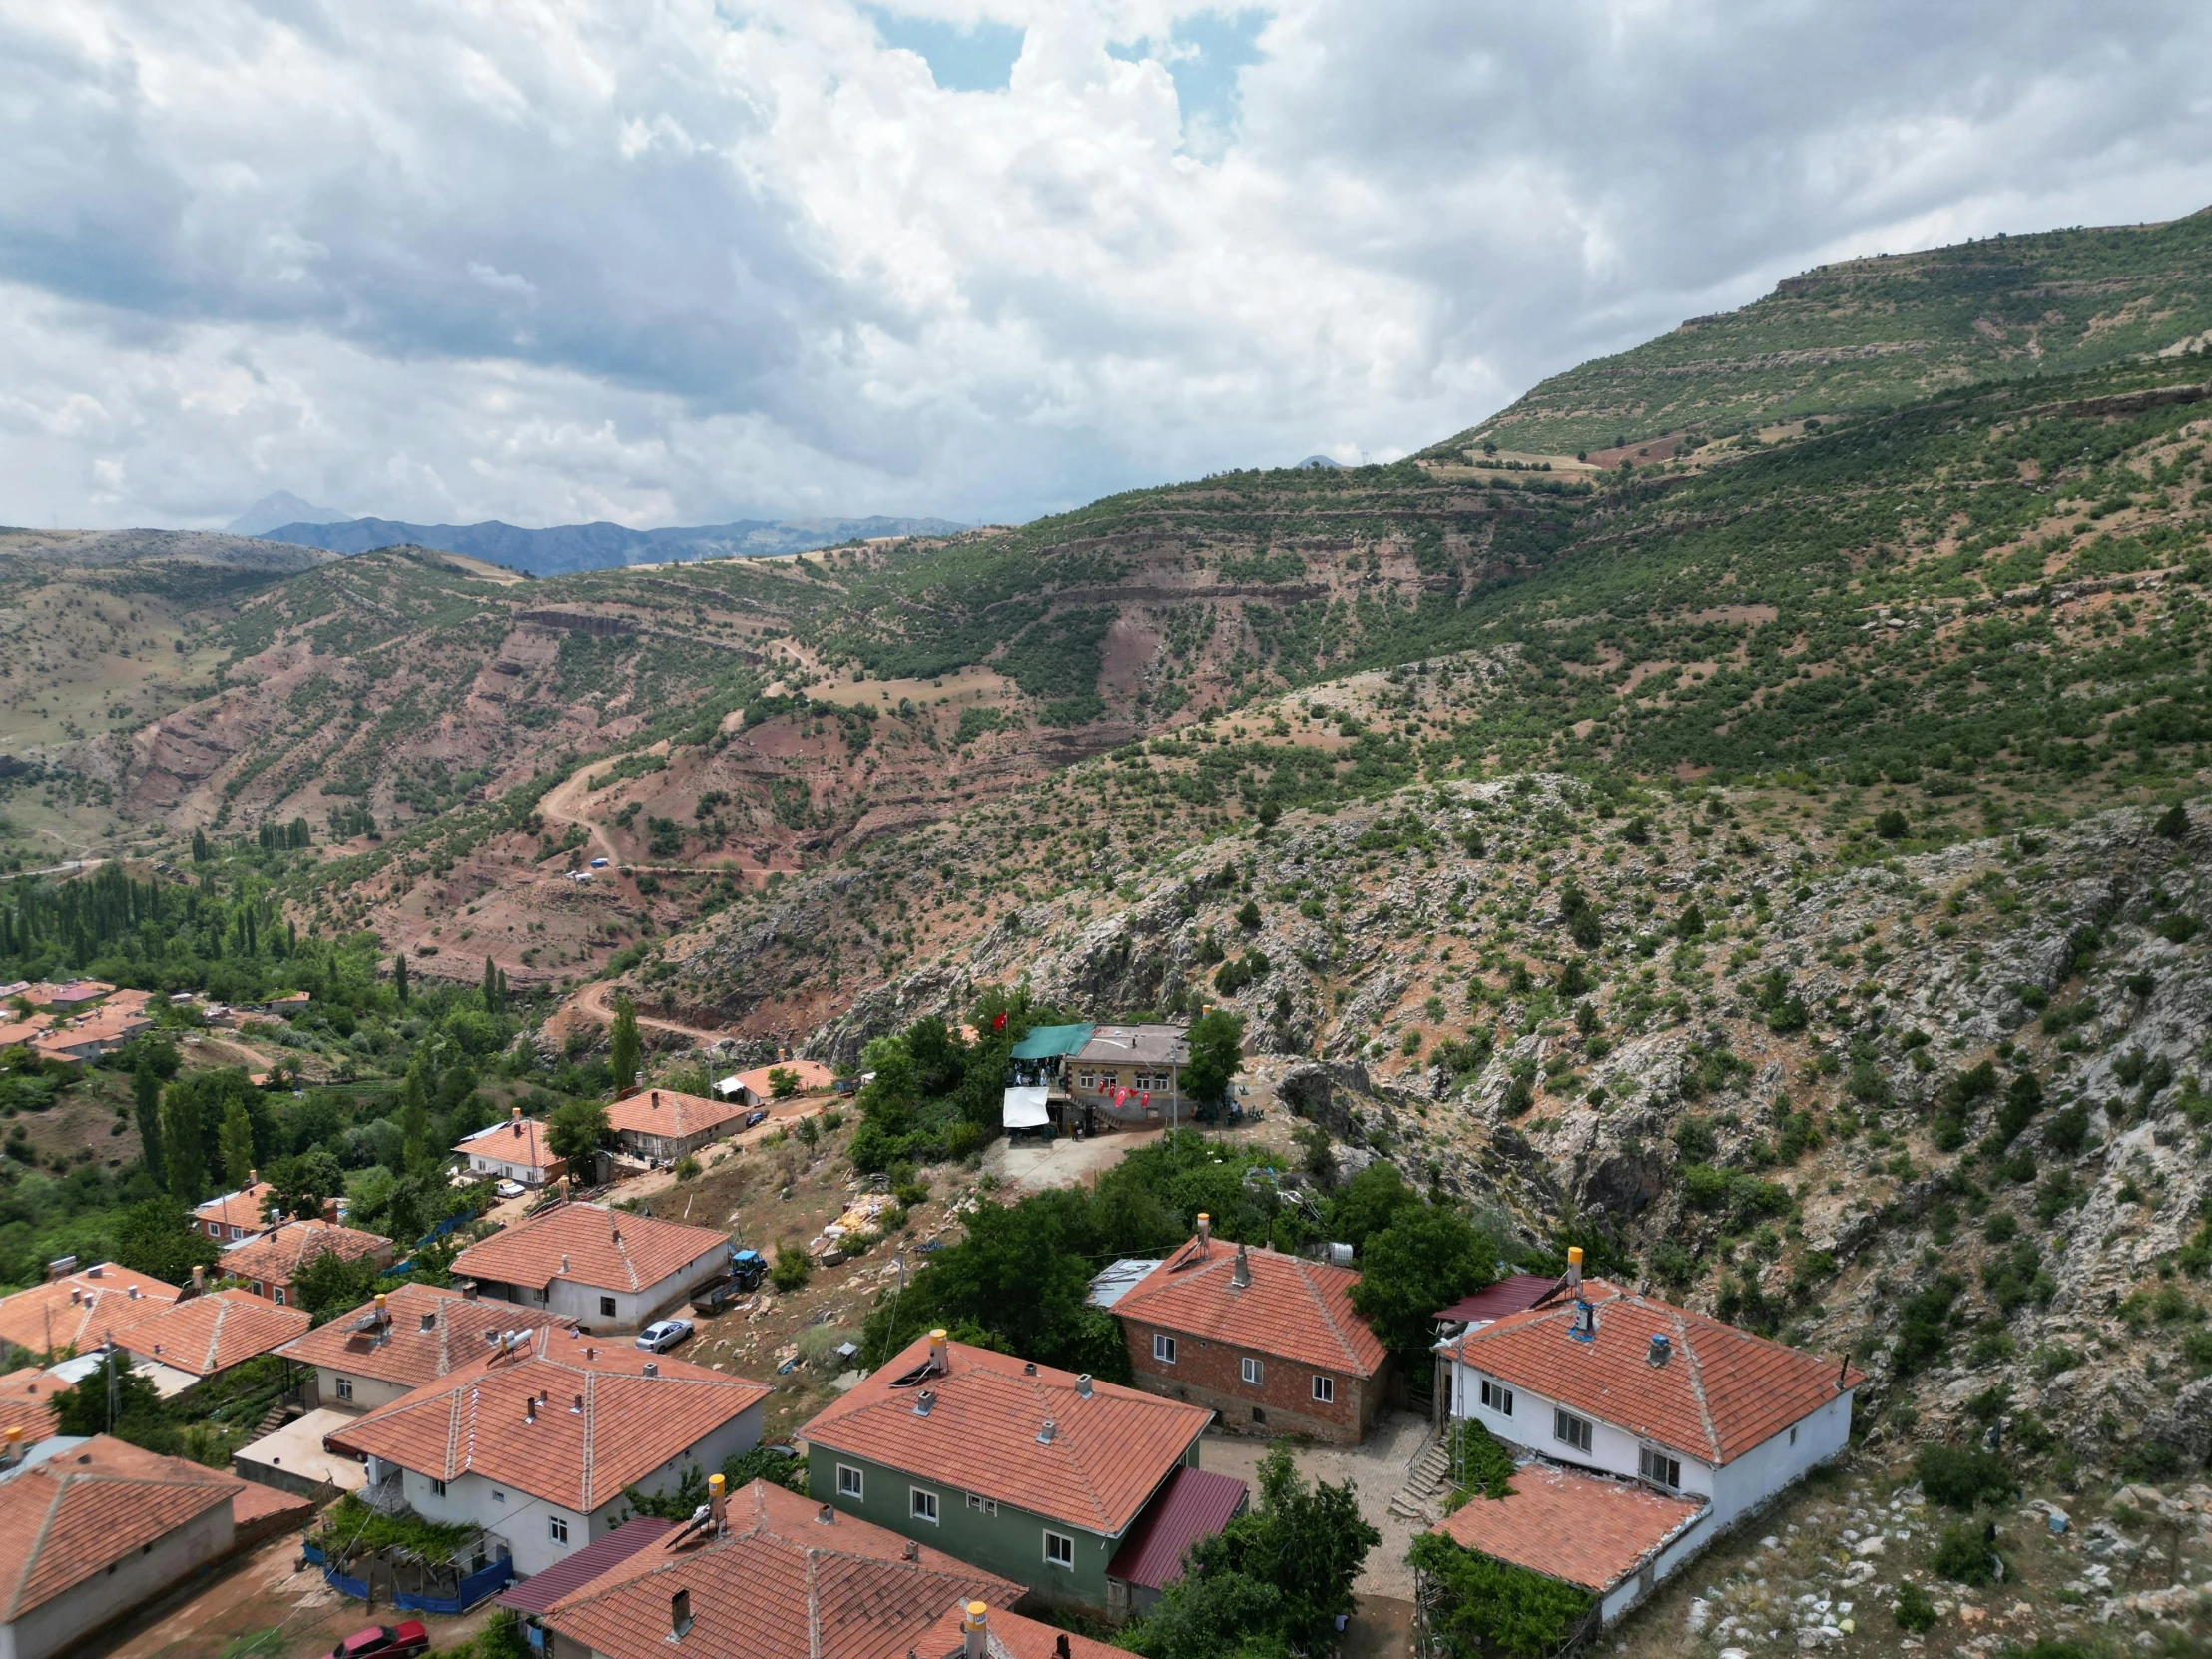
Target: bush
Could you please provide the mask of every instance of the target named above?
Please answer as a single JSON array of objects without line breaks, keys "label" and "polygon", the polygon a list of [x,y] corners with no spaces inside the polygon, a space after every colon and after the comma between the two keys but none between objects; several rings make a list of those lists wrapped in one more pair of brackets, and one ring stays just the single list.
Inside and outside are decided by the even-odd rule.
[{"label": "bush", "polygon": [[[2000,1560],[1992,1544],[1968,1523],[1946,1527],[1931,1557],[1931,1569],[1950,1581],[1981,1588],[1998,1581]],[[2006,1580],[2012,1576],[2008,1570],[2003,1573]]]},{"label": "bush", "polygon": [[1448,1659],[1534,1659],[1557,1650],[1578,1630],[1592,1603],[1587,1593],[1534,1572],[1465,1550],[1440,1533],[1426,1532],[1415,1539],[1407,1558],[1436,1597],[1431,1628]]},{"label": "bush", "polygon": [[1900,809],[1890,808],[1881,812],[1873,822],[1876,834],[1887,840],[1901,840],[1908,835],[1910,828],[1906,815]]},{"label": "bush", "polygon": [[1937,1444],[1924,1446],[1915,1459],[1915,1472],[1927,1496],[1933,1501],[1968,1513],[1980,1503],[2001,1503],[2015,1490],[2014,1478],[1999,1458],[1991,1453]]},{"label": "bush", "polygon": [[805,1288],[811,1276],[812,1264],[804,1250],[788,1246],[779,1247],[771,1274],[772,1284],[776,1290],[789,1294]]},{"label": "bush", "polygon": [[1913,1632],[1925,1632],[1934,1626],[1937,1617],[1933,1601],[1919,1585],[1908,1582],[1900,1587],[1898,1598],[1893,1607],[1894,1618],[1901,1628]]}]

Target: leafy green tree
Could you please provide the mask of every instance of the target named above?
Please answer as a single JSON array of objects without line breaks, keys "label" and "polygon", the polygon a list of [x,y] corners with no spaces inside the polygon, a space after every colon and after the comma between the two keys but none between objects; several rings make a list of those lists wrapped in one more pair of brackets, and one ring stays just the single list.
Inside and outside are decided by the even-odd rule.
[{"label": "leafy green tree", "polygon": [[780,1100],[791,1098],[799,1092],[800,1076],[790,1069],[780,1066],[771,1068],[768,1076],[773,1098]]},{"label": "leafy green tree", "polygon": [[410,1000],[409,980],[407,959],[402,951],[393,958],[392,969],[392,984],[396,999],[401,1006],[405,1006]]},{"label": "leafy green tree", "polygon": [[414,1062],[409,1066],[403,1082],[399,1123],[401,1138],[401,1168],[407,1172],[421,1172],[432,1163],[426,1058],[418,1052]]},{"label": "leafy green tree", "polygon": [[307,1262],[291,1280],[291,1304],[308,1310],[318,1325],[368,1301],[381,1286],[381,1271],[372,1259],[348,1260],[331,1251],[324,1251]]},{"label": "leafy green tree", "polygon": [[332,1154],[316,1146],[303,1153],[277,1161],[268,1173],[277,1211],[287,1217],[313,1218],[321,1213],[325,1201],[345,1192],[344,1172]]},{"label": "leafy green tree", "polygon": [[234,1098],[226,1104],[220,1132],[220,1146],[225,1176],[231,1191],[243,1190],[251,1180],[256,1161],[252,1121],[243,1100]]},{"label": "leafy green tree", "polygon": [[1203,1105],[1216,1105],[1225,1100],[1230,1083],[1243,1063],[1243,1018],[1227,1010],[1213,1010],[1192,1023],[1186,1036],[1190,1058],[1181,1071],[1182,1092]]},{"label": "leafy green tree", "polygon": [[1385,1230],[1402,1210],[1423,1204],[1421,1197],[1406,1185],[1394,1166],[1379,1161],[1358,1172],[1334,1199],[1330,1213],[1331,1238],[1351,1244],[1356,1251],[1364,1249],[1372,1237]]},{"label": "leafy green tree", "polygon": [[170,1190],[179,1204],[188,1207],[198,1204],[208,1193],[203,1144],[204,1136],[199,1095],[180,1082],[165,1090],[161,1132]]},{"label": "leafy green tree", "polygon": [[168,1176],[163,1144],[161,1117],[161,1081],[150,1062],[142,1058],[133,1076],[134,1116],[142,1141],[142,1161],[148,1173],[157,1183],[167,1187]]},{"label": "leafy green tree", "polygon": [[812,1263],[804,1250],[784,1245],[778,1249],[771,1271],[772,1283],[777,1290],[788,1294],[804,1288],[811,1277]]},{"label": "leafy green tree", "polygon": [[75,1385],[52,1395],[49,1400],[57,1435],[89,1435],[108,1433],[147,1450],[173,1455],[181,1449],[182,1437],[171,1411],[148,1379],[128,1367],[128,1357],[117,1351],[103,1367]]},{"label": "leafy green tree", "polygon": [[1592,1601],[1588,1593],[1529,1570],[1463,1549],[1441,1532],[1424,1532],[1415,1538],[1407,1560],[1426,1581],[1432,1596],[1431,1629],[1447,1659],[1536,1659],[1560,1650],[1587,1615]]},{"label": "leafy green tree", "polygon": [[221,1255],[219,1244],[193,1225],[188,1209],[171,1199],[155,1196],[118,1213],[114,1226],[115,1260],[127,1268],[178,1286],[188,1284],[193,1266],[213,1267]]},{"label": "leafy green tree", "polygon": [[556,1109],[549,1120],[547,1132],[548,1144],[555,1155],[567,1161],[572,1172],[587,1172],[594,1154],[612,1138],[608,1109],[600,1103],[579,1100],[566,1102]]},{"label": "leafy green tree", "polygon": [[640,1040],[634,1001],[626,991],[617,995],[610,1044],[610,1068],[617,1094],[626,1092],[635,1086],[640,1054]]},{"label": "leafy green tree", "polygon": [[1431,1347],[1433,1313],[1494,1281],[1498,1243],[1451,1208],[1422,1204],[1401,1209],[1382,1232],[1370,1239],[1360,1261],[1362,1276],[1352,1295],[1353,1305],[1401,1364],[1420,1365]]}]

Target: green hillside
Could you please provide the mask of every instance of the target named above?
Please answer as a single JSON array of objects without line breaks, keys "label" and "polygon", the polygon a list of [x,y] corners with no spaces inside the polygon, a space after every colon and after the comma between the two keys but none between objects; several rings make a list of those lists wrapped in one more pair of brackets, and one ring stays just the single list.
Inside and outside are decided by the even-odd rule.
[{"label": "green hillside", "polygon": [[2076,371],[2143,354],[2205,348],[2212,325],[2212,208],[2182,219],[2150,226],[2064,230],[1832,264],[1783,281],[1772,294],[1737,311],[1688,320],[1669,334],[1546,380],[1498,415],[1433,447],[1426,455],[1445,458],[1487,439],[1509,450],[1544,453],[1596,451],[1681,431],[1712,437],[1779,421],[1895,406],[1974,381]]}]

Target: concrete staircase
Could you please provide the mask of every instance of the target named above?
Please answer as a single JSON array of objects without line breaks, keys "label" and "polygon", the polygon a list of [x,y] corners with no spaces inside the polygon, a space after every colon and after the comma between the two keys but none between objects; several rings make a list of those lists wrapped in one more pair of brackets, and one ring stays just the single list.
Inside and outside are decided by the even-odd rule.
[{"label": "concrete staircase", "polygon": [[1389,1513],[1426,1527],[1436,1525],[1443,1517],[1442,1500],[1447,1493],[1449,1468],[1449,1447],[1446,1439],[1440,1436],[1430,1441],[1411,1466],[1403,1484],[1387,1505]]}]

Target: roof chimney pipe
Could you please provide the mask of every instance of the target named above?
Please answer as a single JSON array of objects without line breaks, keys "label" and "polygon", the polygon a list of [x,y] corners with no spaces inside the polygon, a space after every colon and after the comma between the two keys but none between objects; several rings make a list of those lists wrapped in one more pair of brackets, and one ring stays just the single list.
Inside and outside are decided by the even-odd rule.
[{"label": "roof chimney pipe", "polygon": [[922,1389],[917,1394],[913,1409],[915,1415],[925,1417],[930,1414],[935,1402],[936,1396],[934,1390]]},{"label": "roof chimney pipe", "polygon": [[961,1627],[963,1642],[962,1659],[988,1659],[989,1648],[988,1605],[980,1599],[967,1603]]},{"label": "roof chimney pipe", "polygon": [[1089,1374],[1078,1374],[1075,1385],[1079,1397],[1086,1399],[1092,1397],[1093,1389],[1093,1377]]},{"label": "roof chimney pipe", "polygon": [[1567,1255],[1566,1284],[1568,1291],[1579,1294],[1583,1280],[1583,1248],[1577,1245],[1570,1246]]},{"label": "roof chimney pipe", "polygon": [[1241,1290],[1249,1287],[1253,1281],[1246,1247],[1241,1241],[1238,1245],[1230,1283],[1232,1289]]},{"label": "roof chimney pipe", "polygon": [[435,1310],[424,1310],[420,1316],[420,1331],[426,1333],[431,1331],[435,1328],[437,1316]]},{"label": "roof chimney pipe", "polygon": [[1210,1248],[1211,1224],[1210,1214],[1201,1211],[1196,1219],[1198,1242],[1202,1250]]},{"label": "roof chimney pipe", "polygon": [[643,1366],[643,1375],[647,1377],[658,1377],[657,1361],[646,1361]]},{"label": "roof chimney pipe", "polygon": [[1038,1444],[1048,1445],[1052,1444],[1056,1437],[1056,1422],[1050,1418],[1045,1418],[1036,1437]]},{"label": "roof chimney pipe", "polygon": [[687,1634],[694,1622],[691,1607],[689,1590],[680,1589],[673,1592],[670,1599],[670,1629],[671,1639],[680,1640]]},{"label": "roof chimney pipe", "polygon": [[1665,1367],[1671,1355],[1671,1339],[1665,1334],[1656,1332],[1650,1335],[1647,1362],[1655,1368]]}]

